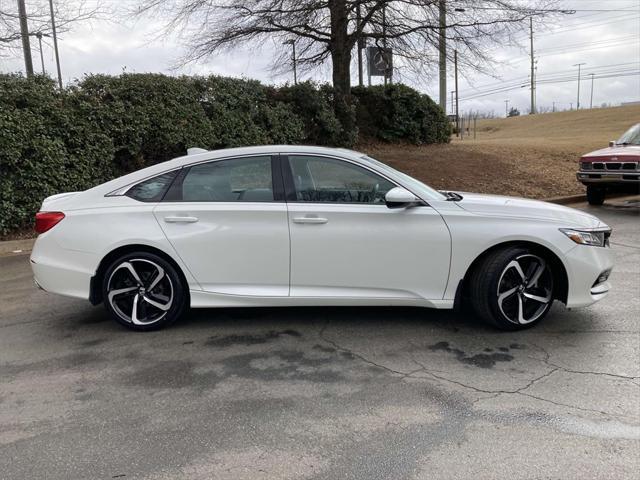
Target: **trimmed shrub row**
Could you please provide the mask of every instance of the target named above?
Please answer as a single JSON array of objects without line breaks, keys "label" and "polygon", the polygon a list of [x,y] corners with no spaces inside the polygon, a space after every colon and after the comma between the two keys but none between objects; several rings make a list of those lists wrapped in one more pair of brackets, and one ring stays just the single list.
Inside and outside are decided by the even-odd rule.
[{"label": "trimmed shrub row", "polygon": [[[43,198],[56,193],[85,189],[125,173],[184,154],[187,148],[195,146],[211,149],[260,144],[309,144],[335,146],[343,137],[340,123],[333,114],[331,86],[303,83],[295,86],[271,87],[252,80],[217,77],[173,77],[157,74],[125,74],[118,76],[90,75],[62,91],[57,90],[52,80],[42,76],[27,80],[19,75],[0,75],[0,236],[29,225]],[[403,85],[386,87],[354,88],[355,112],[361,140],[393,142],[404,141],[419,144],[449,141],[449,125],[443,112],[429,97]]]}]

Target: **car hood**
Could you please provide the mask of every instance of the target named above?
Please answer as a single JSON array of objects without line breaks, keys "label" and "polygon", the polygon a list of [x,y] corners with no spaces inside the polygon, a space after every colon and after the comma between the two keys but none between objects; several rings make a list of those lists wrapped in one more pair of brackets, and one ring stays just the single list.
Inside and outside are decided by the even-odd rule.
[{"label": "car hood", "polygon": [[523,218],[529,218],[563,224],[569,227],[593,228],[605,225],[594,216],[578,210],[563,206],[546,202],[506,196],[488,195],[461,192],[463,199],[457,202],[460,207],[474,214]]},{"label": "car hood", "polygon": [[582,156],[582,160],[610,161],[617,161],[619,158],[614,159],[610,157],[628,157],[631,156],[636,157],[640,156],[640,146],[632,145],[617,145],[615,146],[596,150]]}]

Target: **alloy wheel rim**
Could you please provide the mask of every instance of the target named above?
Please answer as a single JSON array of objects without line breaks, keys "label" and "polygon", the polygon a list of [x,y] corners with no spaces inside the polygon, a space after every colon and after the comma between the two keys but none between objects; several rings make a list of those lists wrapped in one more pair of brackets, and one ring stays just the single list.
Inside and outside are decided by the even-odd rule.
[{"label": "alloy wheel rim", "polygon": [[174,295],[174,289],[171,280],[162,267],[152,261],[145,259],[130,259],[119,264],[110,275],[107,285],[107,296],[109,304],[120,318],[129,323],[136,325],[150,325],[159,321],[166,316],[173,303]]},{"label": "alloy wheel rim", "polygon": [[504,269],[498,282],[497,295],[498,306],[500,311],[508,321],[520,325],[525,325],[535,321],[542,316],[549,307],[553,298],[553,277],[547,264],[541,257],[531,254],[525,254],[517,257],[509,262]]}]

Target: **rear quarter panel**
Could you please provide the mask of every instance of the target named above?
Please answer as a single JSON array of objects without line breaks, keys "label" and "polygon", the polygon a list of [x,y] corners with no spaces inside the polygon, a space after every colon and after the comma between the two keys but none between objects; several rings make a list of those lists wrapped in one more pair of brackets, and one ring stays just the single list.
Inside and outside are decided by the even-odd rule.
[{"label": "rear quarter panel", "polygon": [[190,289],[201,289],[198,284],[169,243],[152,212],[157,203],[141,203],[126,197],[109,197],[112,205],[98,208],[75,208],[63,210],[65,217],[58,225],[38,237],[31,256],[34,272],[38,269],[64,272],[68,273],[67,284],[73,276],[74,287],[68,290],[64,285],[64,279],[43,286],[46,290],[63,294],[88,298],[89,279],[94,275],[101,261],[107,254],[120,247],[133,244],[149,246],[164,252],[176,261],[185,275]]}]

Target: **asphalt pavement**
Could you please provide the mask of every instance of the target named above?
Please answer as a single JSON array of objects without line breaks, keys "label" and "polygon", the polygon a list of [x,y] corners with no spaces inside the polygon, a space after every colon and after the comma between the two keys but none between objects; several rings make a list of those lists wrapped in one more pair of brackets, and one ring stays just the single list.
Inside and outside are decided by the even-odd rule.
[{"label": "asphalt pavement", "polygon": [[131,333],[109,319],[104,309],[82,301],[51,295],[34,288],[26,254],[0,258],[0,478],[5,479],[408,479],[600,479],[637,478],[640,464],[640,202],[615,200],[600,208],[581,206],[613,226],[612,247],[616,257],[610,296],[590,308],[569,310],[557,305],[543,323],[532,330],[504,334],[454,312],[404,308],[317,308],[196,310],[170,329],[149,333]]}]

